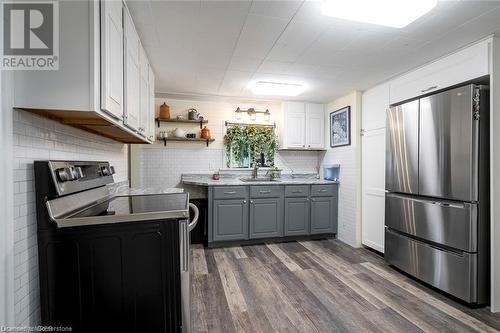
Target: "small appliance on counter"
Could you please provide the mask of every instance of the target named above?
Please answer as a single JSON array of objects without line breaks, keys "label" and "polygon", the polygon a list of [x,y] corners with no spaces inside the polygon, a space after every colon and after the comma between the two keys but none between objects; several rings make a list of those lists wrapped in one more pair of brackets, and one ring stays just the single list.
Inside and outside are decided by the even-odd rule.
[{"label": "small appliance on counter", "polygon": [[[339,181],[340,171],[340,164],[325,164],[320,168],[324,171],[322,172],[324,180]],[[320,173],[321,175],[321,170]]]}]

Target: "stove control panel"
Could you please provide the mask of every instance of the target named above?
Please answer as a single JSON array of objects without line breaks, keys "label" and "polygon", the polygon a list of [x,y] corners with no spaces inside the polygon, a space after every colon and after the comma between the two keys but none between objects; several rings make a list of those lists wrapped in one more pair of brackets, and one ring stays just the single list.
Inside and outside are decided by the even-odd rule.
[{"label": "stove control panel", "polygon": [[66,168],[60,168],[56,170],[56,174],[59,181],[61,182],[72,181],[81,179],[85,177],[85,175],[82,168],[80,167],[70,167]]},{"label": "stove control panel", "polygon": [[56,188],[59,195],[63,195],[81,191],[109,184],[114,182],[113,175],[115,172],[115,168],[108,163],[110,162],[87,161],[48,161],[49,168]]}]

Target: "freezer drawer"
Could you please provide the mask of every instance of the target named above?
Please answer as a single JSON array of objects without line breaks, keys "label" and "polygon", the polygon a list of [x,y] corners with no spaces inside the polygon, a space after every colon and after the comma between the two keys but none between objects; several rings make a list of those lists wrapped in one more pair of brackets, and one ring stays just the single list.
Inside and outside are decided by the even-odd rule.
[{"label": "freezer drawer", "polygon": [[386,213],[385,222],[386,226],[401,232],[412,235],[419,238],[460,250],[471,252],[477,252],[477,230],[478,224],[477,204],[430,200],[409,196],[398,195],[389,193],[386,196]]},{"label": "freezer drawer", "polygon": [[419,101],[417,100],[387,110],[386,153],[386,189],[392,192],[396,192],[412,194],[418,194],[418,147],[419,113]]},{"label": "freezer drawer", "polygon": [[473,114],[473,103],[474,85],[468,85],[420,99],[420,134],[419,157],[419,195],[466,201],[478,201],[478,165],[479,121],[475,120]]},{"label": "freezer drawer", "polygon": [[427,244],[404,236],[386,229],[385,236],[385,258],[388,263],[433,286],[442,290],[469,303],[478,303],[477,291],[477,254],[449,252]]}]

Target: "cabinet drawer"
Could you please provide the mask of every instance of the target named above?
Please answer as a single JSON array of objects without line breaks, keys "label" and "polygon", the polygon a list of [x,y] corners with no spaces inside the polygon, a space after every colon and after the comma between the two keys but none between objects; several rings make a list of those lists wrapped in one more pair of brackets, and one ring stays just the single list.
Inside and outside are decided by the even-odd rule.
[{"label": "cabinet drawer", "polygon": [[250,197],[255,198],[277,197],[282,197],[283,195],[283,187],[281,186],[271,186],[265,185],[263,186],[251,186],[250,189]]},{"label": "cabinet drawer", "polygon": [[331,185],[312,185],[311,188],[311,196],[332,196],[336,197],[337,195],[337,185],[333,184]]},{"label": "cabinet drawer", "polygon": [[285,187],[285,196],[288,197],[305,197],[309,196],[309,185],[289,185]]},{"label": "cabinet drawer", "polygon": [[227,199],[242,198],[246,198],[248,195],[246,186],[224,186],[220,187],[214,187],[214,199]]},{"label": "cabinet drawer", "polygon": [[386,228],[385,235],[385,260],[390,264],[427,283],[450,294],[467,302],[479,302],[478,297],[475,287],[478,283],[477,278],[478,274],[477,269],[477,254],[464,252],[460,253],[452,252],[433,246],[391,231]]}]

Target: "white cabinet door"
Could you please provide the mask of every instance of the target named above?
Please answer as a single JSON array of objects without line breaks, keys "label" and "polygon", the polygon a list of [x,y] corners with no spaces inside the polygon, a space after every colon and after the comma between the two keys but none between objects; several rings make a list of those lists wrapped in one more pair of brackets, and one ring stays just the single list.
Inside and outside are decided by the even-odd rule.
[{"label": "white cabinet door", "polygon": [[122,1],[106,1],[102,0],[101,3],[101,108],[102,110],[119,119],[123,119],[123,69],[123,34]]},{"label": "white cabinet door", "polygon": [[325,117],[323,104],[317,104],[307,103],[305,106],[305,112],[306,120],[305,124],[306,138],[306,148],[323,149],[324,147],[324,121]]},{"label": "white cabinet door", "polygon": [[135,130],[138,130],[140,123],[140,79],[139,56],[139,37],[134,27],[133,22],[128,11],[125,9],[124,16],[125,49],[124,66],[125,78],[124,101],[125,101],[124,106],[125,111],[124,118],[124,123],[129,127]]},{"label": "white cabinet door", "polygon": [[284,114],[284,148],[306,148],[305,131],[305,108],[304,103],[292,102],[285,102],[283,106]]},{"label": "white cabinet door", "polygon": [[363,132],[362,141],[362,244],[383,253],[384,249],[385,201],[385,128]]},{"label": "white cabinet door", "polygon": [[365,92],[362,97],[362,182],[362,242],[363,244],[380,252],[384,252],[385,198],[385,143],[386,111],[389,106],[389,93],[390,87],[388,83],[375,87]]},{"label": "white cabinet door", "polygon": [[395,79],[390,84],[390,100],[391,104],[401,102],[425,94],[478,78],[489,74],[489,45],[490,41],[486,40],[476,44],[410,72]]},{"label": "white cabinet door", "polygon": [[155,80],[153,71],[152,70],[151,66],[149,66],[149,118],[149,122],[148,133],[147,138],[152,141],[156,140],[155,139],[155,120],[154,122],[155,114],[155,103],[154,84],[154,80]]},{"label": "white cabinet door", "polygon": [[145,52],[141,44],[140,46],[139,51],[140,80],[140,85],[139,89],[140,93],[140,125],[139,130],[141,135],[147,136],[147,132],[149,127],[150,113],[149,105],[150,101],[149,86],[149,69],[148,60]]}]

